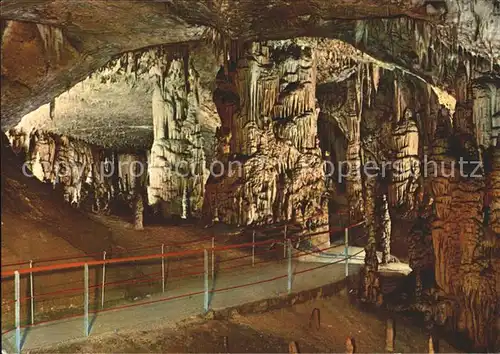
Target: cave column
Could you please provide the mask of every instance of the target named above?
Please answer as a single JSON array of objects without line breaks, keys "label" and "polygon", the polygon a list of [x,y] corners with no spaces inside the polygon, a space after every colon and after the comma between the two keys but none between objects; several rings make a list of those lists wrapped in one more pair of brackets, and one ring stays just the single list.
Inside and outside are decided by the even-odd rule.
[{"label": "cave column", "polygon": [[378,198],[376,225],[377,233],[378,233],[377,238],[380,242],[382,249],[382,264],[386,264],[390,262],[391,242],[391,230],[392,232],[391,220],[389,210],[389,205],[387,200],[387,196],[384,194]]},{"label": "cave column", "polygon": [[150,155],[148,171],[149,175],[148,200],[151,205],[158,204],[164,215],[175,215],[185,218],[191,215],[198,215],[201,211],[204,187],[207,175],[205,164],[205,158],[198,116],[199,112],[199,86],[197,74],[185,56],[172,54],[169,56],[158,50],[156,66],[152,69],[155,80],[152,100],[153,114],[154,140]]},{"label": "cave column", "polygon": [[363,190],[365,218],[365,226],[368,236],[368,240],[365,249],[365,255],[364,266],[361,272],[361,299],[363,302],[374,303],[381,303],[380,292],[380,288],[378,272],[379,263],[377,258],[376,249],[376,198],[377,184],[376,177],[367,174],[364,180],[364,186]]},{"label": "cave column", "polygon": [[361,167],[360,144],[360,132],[361,114],[357,111],[361,108],[358,107],[359,103],[357,81],[349,79],[348,84],[347,107],[346,111],[347,115],[347,148],[346,153],[347,165],[349,170],[346,179],[346,189],[349,208],[349,214],[351,221],[357,221],[363,219],[363,205],[362,188]]}]

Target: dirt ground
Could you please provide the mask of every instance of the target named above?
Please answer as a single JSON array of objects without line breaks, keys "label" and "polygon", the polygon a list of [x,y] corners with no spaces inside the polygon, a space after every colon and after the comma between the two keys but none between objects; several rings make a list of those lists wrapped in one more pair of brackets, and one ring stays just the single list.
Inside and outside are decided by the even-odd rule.
[{"label": "dirt ground", "polygon": [[[363,311],[344,295],[338,295],[330,298],[321,299],[266,313],[243,316],[236,313],[230,320],[208,320],[181,325],[174,328],[163,328],[159,327],[140,330],[119,331],[105,335],[93,337],[86,341],[45,348],[36,353],[86,353],[105,352],[126,353],[153,352],[173,353],[177,352],[196,353],[228,352],[255,353],[288,352],[290,342],[295,341],[300,352],[345,352],[345,341],[348,336],[354,338],[356,345],[356,352],[363,353],[385,352],[385,320],[383,316]],[[419,353],[428,351],[428,340],[425,331],[412,324],[408,318],[397,318],[395,323],[395,352]],[[314,308],[319,308],[321,327],[317,331],[314,325],[310,325],[311,314]],[[439,352],[459,352],[455,348],[441,339]]]}]

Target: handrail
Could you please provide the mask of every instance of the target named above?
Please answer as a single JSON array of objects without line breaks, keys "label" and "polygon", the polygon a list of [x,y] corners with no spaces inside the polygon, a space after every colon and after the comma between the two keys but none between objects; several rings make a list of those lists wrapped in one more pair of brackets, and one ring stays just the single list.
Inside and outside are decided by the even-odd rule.
[{"label": "handrail", "polygon": [[[67,256],[59,258],[48,258],[34,259],[26,261],[22,261],[4,264],[1,265],[1,268],[17,266],[30,264],[31,262],[36,263],[54,262],[57,261],[75,259],[91,258],[97,256],[102,256],[102,251],[98,252],[81,255],[77,255]],[[255,231],[272,231],[280,229],[286,226],[296,226],[296,224],[290,223],[285,221],[281,221],[281,222],[270,225],[265,225],[251,226],[248,230]],[[189,244],[193,244],[209,240],[213,237],[211,236],[206,237],[190,241],[183,242],[177,243],[164,243],[164,245],[169,246],[184,246]],[[147,246],[130,249],[125,249],[125,252],[132,252],[141,250],[150,249],[163,246],[161,244],[157,244],[155,245]],[[337,212],[338,215],[343,215],[348,214],[343,212]],[[342,231],[345,229],[339,227],[337,231]],[[121,250],[116,251],[121,253]],[[333,233],[335,231],[329,230]],[[113,248],[110,250],[113,251]]]},{"label": "handrail", "polygon": [[[96,260],[85,262],[79,262],[65,263],[45,266],[41,266],[30,268],[19,269],[18,271],[20,275],[32,273],[34,274],[48,271],[61,270],[82,267],[86,264],[89,266],[94,266],[106,264],[114,264],[125,263],[148,260],[160,259],[166,257],[172,257],[202,253],[204,248],[180,251],[154,254],[139,256],[100,260]],[[275,243],[283,240],[280,239],[272,239],[268,240],[231,245],[213,247],[215,251],[220,251],[241,248]],[[308,237],[332,233],[329,229],[328,231],[321,232],[305,235],[298,235],[289,239],[294,239],[300,237]],[[2,279],[13,276],[15,271],[13,269],[8,271],[1,271],[1,277]],[[360,225],[364,223],[364,220],[341,229],[342,230],[349,229]]]},{"label": "handrail", "polygon": [[[102,250],[101,252],[89,253],[90,254],[69,256],[58,258],[49,258],[35,259],[28,261],[22,261],[14,263],[2,264],[1,266],[2,268],[29,264],[30,262],[37,263],[53,262],[63,260],[78,259],[87,258],[91,258],[95,256],[102,256]],[[165,243],[164,245],[169,246],[183,246],[197,243],[209,240],[213,237],[209,236],[203,238],[185,242],[177,243]],[[126,252],[131,252],[160,247],[162,246],[162,244],[156,244],[158,245],[153,245],[123,250]],[[119,249],[115,251],[119,253],[124,252]],[[115,250],[112,247],[111,251],[113,252]]]}]

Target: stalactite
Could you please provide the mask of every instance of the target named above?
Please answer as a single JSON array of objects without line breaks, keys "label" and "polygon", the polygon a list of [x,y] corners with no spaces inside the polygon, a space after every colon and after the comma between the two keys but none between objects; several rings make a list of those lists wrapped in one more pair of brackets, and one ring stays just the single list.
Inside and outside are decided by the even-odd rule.
[{"label": "stalactite", "polygon": [[49,115],[50,119],[52,119],[53,121],[55,114],[55,99],[53,99],[50,101],[49,110]]},{"label": "stalactite", "polygon": [[380,79],[380,69],[378,65],[374,64],[372,64],[372,72],[373,84],[375,92],[379,91],[378,90]]},{"label": "stalactite", "polygon": [[64,46],[64,38],[61,29],[53,26],[42,24],[37,24],[37,27],[44,44],[48,59],[55,58],[56,60],[60,60],[63,46]]},{"label": "stalactite", "polygon": [[401,94],[398,79],[396,76],[394,79],[394,93],[395,97],[394,101],[395,111],[395,121],[398,122],[401,120]]}]

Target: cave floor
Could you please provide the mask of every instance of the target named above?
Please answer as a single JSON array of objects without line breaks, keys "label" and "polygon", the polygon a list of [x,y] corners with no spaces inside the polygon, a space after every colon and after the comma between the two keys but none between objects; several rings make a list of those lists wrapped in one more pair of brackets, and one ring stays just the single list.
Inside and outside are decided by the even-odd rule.
[{"label": "cave floor", "polygon": [[[147,328],[123,330],[108,334],[93,336],[87,340],[49,347],[33,352],[48,353],[54,352],[71,353],[110,352],[126,353],[139,352],[236,352],[262,353],[277,352],[288,352],[289,342],[295,341],[300,352],[345,352],[345,338],[349,336],[355,339],[357,352],[369,352],[373,353],[385,351],[385,319],[381,316],[362,310],[344,294],[339,294],[329,298],[318,299],[277,310],[258,314],[242,315],[236,314],[229,320],[203,320],[173,327],[162,324],[157,324]],[[424,331],[412,324],[409,319],[397,317],[396,322],[395,351],[411,353],[428,352],[427,339]],[[310,326],[309,319],[314,308],[318,308],[320,312],[321,328],[317,330]],[[440,345],[440,352],[459,352],[442,339]],[[225,344],[224,337],[227,337],[227,348]]]}]

